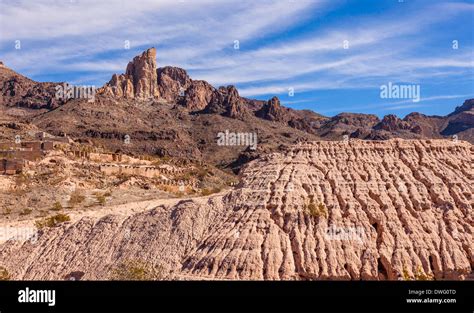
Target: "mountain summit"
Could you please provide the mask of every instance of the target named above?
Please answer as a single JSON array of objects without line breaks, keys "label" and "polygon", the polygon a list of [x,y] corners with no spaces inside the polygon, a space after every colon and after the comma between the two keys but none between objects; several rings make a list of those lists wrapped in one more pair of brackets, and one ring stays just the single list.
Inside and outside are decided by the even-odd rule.
[{"label": "mountain summit", "polygon": [[156,48],[150,48],[140,55],[135,57],[132,61],[128,63],[125,74],[114,74],[109,82],[105,85],[105,93],[115,95],[113,96],[128,98],[148,98],[158,96],[157,76],[156,57]]},{"label": "mountain summit", "polygon": [[[203,80],[193,80],[184,69],[171,66],[157,67],[157,49],[150,48],[132,59],[126,67],[125,73],[112,75],[110,81],[97,91],[92,102],[77,98],[63,100],[55,97],[55,87],[63,83],[50,83],[36,82],[17,73],[5,66],[0,66],[0,109],[7,120],[11,117],[18,122],[18,114],[25,117],[25,122],[33,124],[45,131],[58,135],[65,133],[78,140],[95,141],[112,150],[119,150],[134,154],[146,154],[175,157],[191,160],[205,160],[215,165],[231,168],[236,171],[244,164],[261,155],[279,150],[286,146],[300,142],[320,139],[341,141],[350,138],[369,140],[443,138],[474,141],[473,99],[468,100],[448,116],[428,116],[418,113],[411,113],[402,119],[389,114],[382,119],[370,114],[342,113],[332,117],[326,117],[309,110],[297,110],[285,107],[276,96],[264,101],[242,97],[234,85],[215,87]],[[216,135],[227,130],[236,133],[258,133],[258,143],[256,151],[248,151],[246,147],[229,147],[224,149],[216,146]],[[134,144],[125,146],[122,139],[128,135]]]}]

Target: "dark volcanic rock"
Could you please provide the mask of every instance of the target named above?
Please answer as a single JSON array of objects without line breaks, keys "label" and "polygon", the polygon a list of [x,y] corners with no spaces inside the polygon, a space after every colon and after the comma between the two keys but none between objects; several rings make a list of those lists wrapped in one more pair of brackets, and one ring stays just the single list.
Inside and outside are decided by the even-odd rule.
[{"label": "dark volcanic rock", "polygon": [[462,105],[455,108],[454,112],[453,112],[447,116],[452,116],[463,112],[472,111],[473,111],[474,107],[474,99],[467,99],[469,100],[464,100],[466,101]]},{"label": "dark volcanic rock", "polygon": [[180,97],[184,97],[186,92],[187,88],[191,85],[192,81],[184,69],[169,66],[157,69],[158,89],[160,98],[164,99],[170,102],[176,102]]},{"label": "dark volcanic rock", "polygon": [[416,126],[417,125],[412,125],[408,122],[401,119],[394,115],[390,114],[385,116],[384,117],[380,123],[373,127],[376,130],[394,131],[407,130],[416,133],[421,133],[421,128]]},{"label": "dark volcanic rock", "polygon": [[55,86],[62,84],[63,83],[36,82],[21,75],[13,71],[2,64],[0,67],[0,106],[13,107],[22,107],[32,109],[54,109],[64,103],[64,101],[55,97],[56,93]]},{"label": "dark volcanic rock", "polygon": [[256,116],[271,121],[287,122],[290,118],[290,115],[288,109],[281,106],[280,101],[277,97],[272,97],[262,108],[262,109],[256,112]]},{"label": "dark volcanic rock", "polygon": [[210,84],[205,81],[198,80],[194,80],[189,87],[185,92],[184,100],[182,102],[183,105],[192,112],[204,110],[203,109],[211,102],[215,92],[216,92],[214,88]]},{"label": "dark volcanic rock", "polygon": [[238,119],[242,119],[250,115],[250,111],[247,106],[245,101],[239,95],[237,89],[233,86],[229,86],[225,87],[220,87],[213,95],[211,102],[203,111],[203,113],[210,114],[219,114],[228,117]]}]

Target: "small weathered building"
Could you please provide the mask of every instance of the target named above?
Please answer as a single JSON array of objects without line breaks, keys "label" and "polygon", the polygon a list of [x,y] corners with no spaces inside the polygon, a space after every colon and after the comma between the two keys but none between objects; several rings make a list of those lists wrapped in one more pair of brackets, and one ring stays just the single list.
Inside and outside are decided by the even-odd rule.
[{"label": "small weathered building", "polygon": [[44,151],[49,151],[54,149],[54,143],[51,141],[46,141],[41,143],[41,149]]},{"label": "small weathered building", "polygon": [[24,164],[25,163],[21,160],[15,159],[0,159],[0,174],[5,175],[14,175],[19,173],[23,170]]}]

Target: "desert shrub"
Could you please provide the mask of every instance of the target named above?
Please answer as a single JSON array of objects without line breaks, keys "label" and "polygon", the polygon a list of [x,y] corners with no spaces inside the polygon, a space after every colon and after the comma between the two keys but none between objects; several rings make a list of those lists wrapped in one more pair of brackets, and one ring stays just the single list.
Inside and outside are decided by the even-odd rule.
[{"label": "desert shrub", "polygon": [[0,267],[0,281],[6,281],[11,279],[9,278],[11,278],[9,273],[5,267],[1,266]]},{"label": "desert shrub", "polygon": [[56,201],[53,205],[51,209],[51,210],[55,211],[59,211],[63,209],[63,207],[59,201]]},{"label": "desert shrub", "polygon": [[32,213],[32,209],[28,208],[23,209],[20,213],[20,215],[28,215]]},{"label": "desert shrub", "polygon": [[24,185],[28,185],[31,181],[31,177],[28,175],[24,173],[20,173],[19,175],[15,176],[15,179],[14,179],[16,186],[18,186],[20,187]]},{"label": "desert shrub", "polygon": [[403,281],[404,280],[412,280],[412,278],[408,271],[409,270],[405,267],[403,267],[402,274]]},{"label": "desert shrub", "polygon": [[69,201],[69,205],[72,207],[81,203],[85,201],[85,196],[81,190],[76,189],[71,193]]},{"label": "desert shrub", "polygon": [[96,194],[96,199],[99,205],[103,205],[101,206],[105,205],[106,201],[106,198],[104,194]]},{"label": "desert shrub", "polygon": [[55,215],[35,222],[35,226],[39,229],[41,229],[45,227],[55,227],[61,223],[65,222],[70,221],[70,217],[69,216],[65,214],[60,213]]},{"label": "desert shrub", "polygon": [[124,173],[120,173],[116,175],[117,180],[118,181],[114,182],[115,187],[116,186],[120,185],[129,180],[132,176]]},{"label": "desert shrub", "polygon": [[311,197],[310,200],[309,204],[305,205],[305,211],[311,216],[315,218],[318,217],[328,217],[328,211],[326,207],[323,203],[316,204],[314,200],[314,197]]},{"label": "desert shrub", "polygon": [[162,156],[164,157],[153,158],[152,165],[155,166],[159,166],[170,162],[171,160],[171,158],[167,156]]},{"label": "desert shrub", "polygon": [[432,280],[434,279],[433,275],[424,273],[423,269],[419,266],[417,268],[413,276],[410,275],[406,267],[404,265],[402,272],[402,276],[403,280],[410,280],[423,281]]},{"label": "desert shrub", "polygon": [[424,273],[424,272],[420,266],[419,265],[415,273],[415,280],[421,281],[432,280],[435,278],[432,275]]},{"label": "desert shrub", "polygon": [[201,193],[202,195],[203,196],[207,196],[215,193],[219,193],[221,190],[221,188],[215,187],[211,188],[206,188],[202,189]]},{"label": "desert shrub", "polygon": [[145,281],[162,280],[164,277],[163,270],[162,266],[149,264],[149,263],[134,259],[122,262],[112,269],[110,280],[135,281]]},{"label": "desert shrub", "polygon": [[196,177],[200,180],[202,180],[207,176],[211,174],[211,173],[208,169],[204,168],[197,168],[194,173]]}]

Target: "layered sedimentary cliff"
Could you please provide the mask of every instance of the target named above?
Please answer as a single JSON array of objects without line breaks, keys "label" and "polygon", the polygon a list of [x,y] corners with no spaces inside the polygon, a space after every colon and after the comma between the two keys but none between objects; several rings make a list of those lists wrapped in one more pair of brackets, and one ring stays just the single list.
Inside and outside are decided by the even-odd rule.
[{"label": "layered sedimentary cliff", "polygon": [[474,269],[473,217],[474,191],[474,147],[467,142],[440,140],[404,140],[370,141],[352,140],[343,142],[319,142],[296,145],[284,152],[272,154],[249,163],[243,170],[240,184],[233,190],[216,196],[180,201],[177,205],[159,207],[133,215],[110,215],[97,219],[85,218],[75,223],[45,230],[35,242],[10,241],[0,246],[0,263],[17,279],[63,279],[73,272],[85,273],[81,279],[107,279],[113,266],[126,259],[138,259],[151,264],[162,264],[173,278],[194,279],[402,279],[431,276],[436,279],[465,279]]}]

